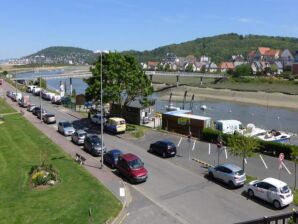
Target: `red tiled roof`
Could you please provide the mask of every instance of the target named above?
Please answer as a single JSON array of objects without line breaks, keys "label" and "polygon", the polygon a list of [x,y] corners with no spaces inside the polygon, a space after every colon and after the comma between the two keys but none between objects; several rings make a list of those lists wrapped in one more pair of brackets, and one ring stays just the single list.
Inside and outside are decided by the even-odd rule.
[{"label": "red tiled roof", "polygon": [[271,50],[270,48],[264,47],[259,47],[258,49],[261,55],[262,55],[266,54],[264,53]]},{"label": "red tiled roof", "polygon": [[250,51],[248,54],[249,57],[254,57],[255,55],[255,51]]},{"label": "red tiled roof", "polygon": [[153,61],[148,61],[148,66],[156,66],[160,63],[159,62]]},{"label": "red tiled roof", "polygon": [[234,64],[231,62],[223,62],[218,66],[222,69],[234,69]]},{"label": "red tiled roof", "polygon": [[268,56],[272,56],[273,57],[278,54],[279,54],[279,50],[269,49],[271,50],[269,50],[263,53],[265,54],[262,55]]}]

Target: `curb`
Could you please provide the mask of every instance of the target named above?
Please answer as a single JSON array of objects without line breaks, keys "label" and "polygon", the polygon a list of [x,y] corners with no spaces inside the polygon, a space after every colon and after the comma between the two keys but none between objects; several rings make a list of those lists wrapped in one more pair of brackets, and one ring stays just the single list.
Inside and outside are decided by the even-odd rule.
[{"label": "curb", "polygon": [[207,168],[211,167],[215,167],[214,166],[201,160],[195,158],[191,159],[198,163],[202,165]]}]

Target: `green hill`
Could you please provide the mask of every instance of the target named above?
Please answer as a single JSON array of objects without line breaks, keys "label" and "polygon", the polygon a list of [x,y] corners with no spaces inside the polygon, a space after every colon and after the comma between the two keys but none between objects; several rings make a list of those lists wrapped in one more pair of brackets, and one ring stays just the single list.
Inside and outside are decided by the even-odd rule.
[{"label": "green hill", "polygon": [[215,36],[200,38],[190,41],[185,42],[178,44],[173,44],[157,48],[153,50],[149,51],[127,51],[122,53],[131,54],[136,56],[140,62],[146,62],[150,60],[154,60],[159,61],[167,54],[165,53],[171,52],[175,54],[179,57],[184,57],[189,55],[193,55],[197,57],[202,55],[206,55],[211,57],[213,61],[218,62],[231,59],[231,55],[242,54],[245,58],[249,51],[254,50],[258,47],[268,47],[276,49],[283,49],[287,48],[293,51],[298,50],[298,38],[284,37],[265,36],[257,35],[240,35],[233,33]]},{"label": "green hill", "polygon": [[[75,63],[83,64],[86,63],[91,63],[96,60],[96,56],[93,52],[93,51],[80,48],[73,47],[56,46],[52,47],[46,48],[28,56],[27,56],[23,58],[28,58],[32,60],[34,63],[34,59],[47,61],[50,63],[67,63],[71,60]],[[41,57],[42,55],[42,59],[36,59]]]}]

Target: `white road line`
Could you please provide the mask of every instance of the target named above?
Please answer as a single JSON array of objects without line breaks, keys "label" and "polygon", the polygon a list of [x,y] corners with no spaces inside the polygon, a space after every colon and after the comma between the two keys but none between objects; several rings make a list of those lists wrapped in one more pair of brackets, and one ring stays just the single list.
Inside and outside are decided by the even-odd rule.
[{"label": "white road line", "polygon": [[245,164],[247,164],[247,161],[245,157],[244,160]]},{"label": "white road line", "polygon": [[210,156],[210,152],[211,146],[209,142],[208,151],[208,152]]},{"label": "white road line", "polygon": [[291,174],[291,173],[285,165],[283,161],[282,164],[282,165],[286,170],[289,174],[290,176]]},{"label": "white road line", "polygon": [[265,162],[261,155],[259,153],[259,156],[263,163],[266,169],[268,169],[268,167]]},{"label": "white road line", "polygon": [[177,145],[177,147],[179,147],[182,140],[182,137],[181,137]]},{"label": "white road line", "polygon": [[195,139],[192,149],[193,152],[196,144],[196,141]]},{"label": "white road line", "polygon": [[225,155],[226,159],[228,159],[227,152],[226,146],[225,148],[224,146]]}]

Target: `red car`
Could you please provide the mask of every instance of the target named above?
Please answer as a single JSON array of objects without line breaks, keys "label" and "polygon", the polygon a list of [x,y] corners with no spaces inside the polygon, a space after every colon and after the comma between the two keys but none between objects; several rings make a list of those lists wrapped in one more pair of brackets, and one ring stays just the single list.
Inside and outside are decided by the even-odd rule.
[{"label": "red car", "polygon": [[133,154],[129,153],[128,154],[124,154],[120,156],[117,164],[116,167],[119,171],[121,175],[122,175],[126,178],[132,183],[136,183],[145,182],[148,177],[148,172],[144,167],[144,163],[142,162],[140,158]]}]

